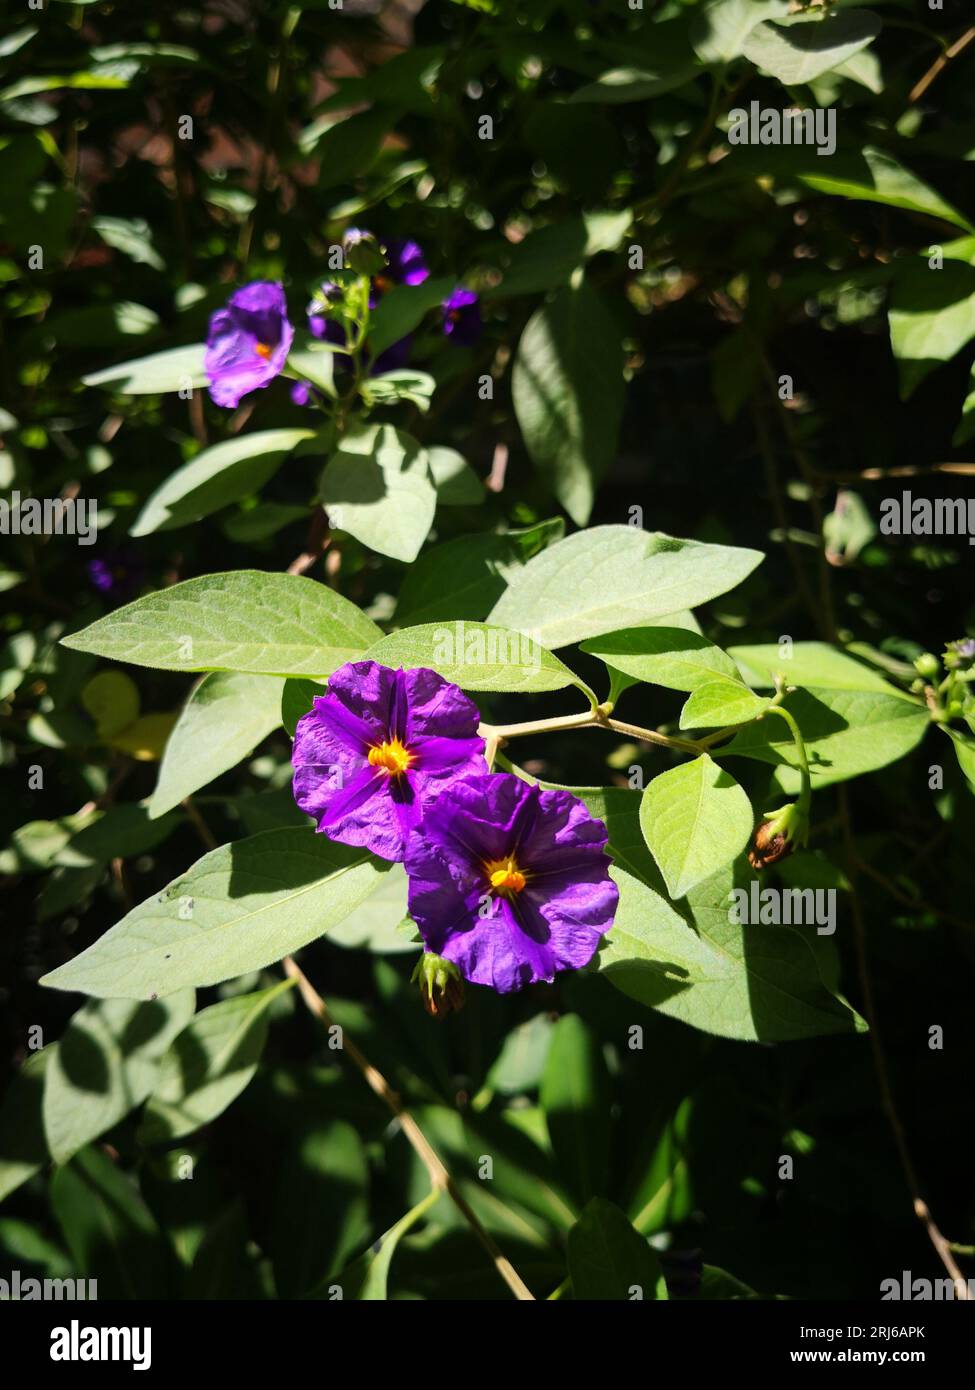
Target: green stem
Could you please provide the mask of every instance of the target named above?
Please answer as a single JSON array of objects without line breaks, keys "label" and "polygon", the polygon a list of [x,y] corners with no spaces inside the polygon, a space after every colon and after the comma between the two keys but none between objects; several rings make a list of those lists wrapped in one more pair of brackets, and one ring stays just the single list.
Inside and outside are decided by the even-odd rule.
[{"label": "green stem", "polygon": [[777,714],[785,720],[789,726],[793,736],[802,782],[800,794],[796,804],[799,811],[808,815],[811,796],[811,781],[805,744],[797,723],[791,713],[780,705],[774,703],[764,712]]}]

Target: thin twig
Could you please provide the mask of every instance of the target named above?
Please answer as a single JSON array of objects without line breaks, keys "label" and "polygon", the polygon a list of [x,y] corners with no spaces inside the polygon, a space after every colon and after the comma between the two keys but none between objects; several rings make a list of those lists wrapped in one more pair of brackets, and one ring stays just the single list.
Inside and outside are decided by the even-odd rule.
[{"label": "thin twig", "polygon": [[908,105],[916,103],[925,93],[938,76],[954,58],[958,56],[975,38],[975,25],[966,31],[936,59],[927,71],[911,90],[908,96]]},{"label": "thin twig", "polygon": [[890,1126],[913,1204],[915,1214],[923,1226],[939,1258],[954,1282],[956,1298],[966,1300],[970,1298],[967,1284],[952,1254],[951,1244],[942,1234],[921,1194],[919,1182],[907,1142],[905,1131],[895,1104],[888,1066],[879,1031],[876,1004],[869,970],[864,917],[856,880],[858,863],[846,787],[840,787],[839,801],[847,859],[847,870],[850,883],[858,971],[863,998],[863,1011],[869,1026],[869,1036],[882,1105]]},{"label": "thin twig", "polygon": [[[500,1276],[519,1301],[535,1301],[533,1295],[510,1262],[503,1254],[460,1192],[445,1165],[410,1113],[382,1074],[368,1060],[343,1029],[342,1049],[359,1071],[372,1090],[396,1118],[406,1138],[426,1168],[433,1190],[446,1193],[454,1202],[491,1258]],[[297,982],[302,999],[308,1009],[327,1028],[334,1026],[334,1021],[326,1004],[291,956],[286,956],[282,963],[286,974]]]},{"label": "thin twig", "polygon": [[304,551],[295,558],[285,572],[290,575],[302,575],[315,564],[329,546],[331,539],[327,514],[322,506],[316,506],[309,523]]},{"label": "thin twig", "polygon": [[828,473],[814,467],[812,471],[817,478],[830,486],[853,484],[862,482],[881,481],[892,478],[924,476],[932,474],[942,473],[969,476],[975,475],[975,463],[967,462],[952,462],[948,461],[925,465],[904,465],[887,468],[873,467],[858,471]]},{"label": "thin twig", "polygon": [[187,797],[181,802],[182,806],[204,845],[209,851],[218,848],[218,842],[194,804],[191,798]]},{"label": "thin twig", "polygon": [[914,899],[899,889],[882,873],[862,858],[853,850],[851,854],[852,861],[856,867],[879,884],[895,901],[916,912],[929,911],[940,920],[952,926],[970,931],[975,923],[949,913],[931,904]]}]

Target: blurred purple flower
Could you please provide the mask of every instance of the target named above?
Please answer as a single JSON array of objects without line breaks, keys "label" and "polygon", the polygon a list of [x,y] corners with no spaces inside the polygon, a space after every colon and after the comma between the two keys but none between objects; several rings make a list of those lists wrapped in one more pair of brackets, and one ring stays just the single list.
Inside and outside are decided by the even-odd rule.
[{"label": "blurred purple flower", "polygon": [[230,408],[236,407],[243,396],[256,389],[266,387],[283,369],[295,332],[287,317],[287,308],[283,286],[279,283],[256,281],[235,291],[224,308],[217,310],[210,319],[205,358],[205,367],[212,399],[219,405]]},{"label": "blurred purple flower", "polygon": [[389,267],[373,278],[373,285],[381,294],[396,285],[416,286],[428,278],[430,272],[426,265],[423,250],[414,240],[394,239],[385,243]]},{"label": "blurred purple flower", "polygon": [[425,808],[420,829],[408,840],[405,865],[409,880],[409,910],[429,950],[456,964],[467,980],[507,993],[539,981],[551,981],[559,970],[582,968],[593,957],[602,935],[611,928],[618,902],[618,889],[610,877],[606,827],[592,816],[580,799],[563,790],[546,791],[509,774],[467,776],[452,782]]},{"label": "blurred purple flower", "polygon": [[466,347],[474,346],[479,341],[482,330],[482,319],[477,293],[463,288],[457,288],[442,305],[444,334],[457,346]]},{"label": "blurred purple flower", "polygon": [[393,670],[368,660],[345,665],[329,677],[327,694],[315,698],[313,708],[297,722],[293,749],[294,795],[299,808],[316,819],[319,829],[334,840],[367,848],[384,859],[403,860],[408,833],[418,824],[425,805],[443,786],[464,773],[484,771],[483,741],[478,735],[479,711],[458,688],[430,669]]},{"label": "blurred purple flower", "polygon": [[95,589],[120,601],[125,601],[134,596],[141,587],[145,578],[145,565],[141,553],[131,547],[119,547],[104,552],[87,563],[86,568],[89,580]]}]

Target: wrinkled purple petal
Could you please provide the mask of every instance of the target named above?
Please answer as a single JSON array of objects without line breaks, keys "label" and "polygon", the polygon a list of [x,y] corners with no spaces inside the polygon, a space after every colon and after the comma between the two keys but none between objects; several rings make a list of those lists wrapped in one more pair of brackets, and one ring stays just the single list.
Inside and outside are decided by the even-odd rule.
[{"label": "wrinkled purple petal", "polygon": [[[429,799],[455,777],[484,771],[483,740],[476,734],[480,716],[474,703],[432,670],[420,669],[410,671],[394,670],[369,660],[346,665],[329,677],[328,690],[298,722],[293,748],[294,794],[298,806],[316,819],[319,829],[338,841],[368,848],[385,859],[402,860],[408,836],[414,830]],[[409,766],[397,776],[369,762],[370,750],[398,741],[412,757]],[[438,707],[443,713],[439,722],[434,715]]]},{"label": "wrinkled purple petal", "polygon": [[[467,980],[507,993],[538,981],[551,981],[557,972],[587,965],[614,918],[619,893],[609,874],[605,827],[570,792],[542,790],[508,774],[468,777],[450,784],[424,810],[421,828],[409,841],[405,863],[410,882],[408,905],[428,949],[456,964]],[[485,863],[513,856],[526,881],[522,890],[506,894],[492,892]]]},{"label": "wrinkled purple petal", "polygon": [[463,288],[457,288],[442,305],[444,333],[453,344],[464,347],[474,346],[479,341],[482,330],[482,319],[477,293]]},{"label": "wrinkled purple petal", "polygon": [[287,307],[283,287],[280,283],[259,281],[246,285],[233,293],[225,307],[216,311],[210,319],[204,363],[212,399],[219,405],[229,408],[236,407],[242,397],[250,392],[267,386],[283,370],[295,332],[287,317]]}]

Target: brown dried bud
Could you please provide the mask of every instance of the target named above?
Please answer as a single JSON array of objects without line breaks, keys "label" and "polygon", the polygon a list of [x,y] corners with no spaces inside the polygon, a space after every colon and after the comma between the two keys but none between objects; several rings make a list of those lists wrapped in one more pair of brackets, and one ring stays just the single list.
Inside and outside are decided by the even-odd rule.
[{"label": "brown dried bud", "polygon": [[788,856],[794,850],[794,844],[785,834],[775,831],[771,822],[763,821],[757,828],[754,834],[752,845],[748,852],[748,862],[755,870],[761,870],[774,864]]},{"label": "brown dried bud", "polygon": [[748,854],[748,861],[753,868],[760,871],[786,858],[796,847],[805,843],[808,832],[808,822],[806,810],[800,797],[800,803],[788,805],[776,811],[767,813],[756,828]]}]

